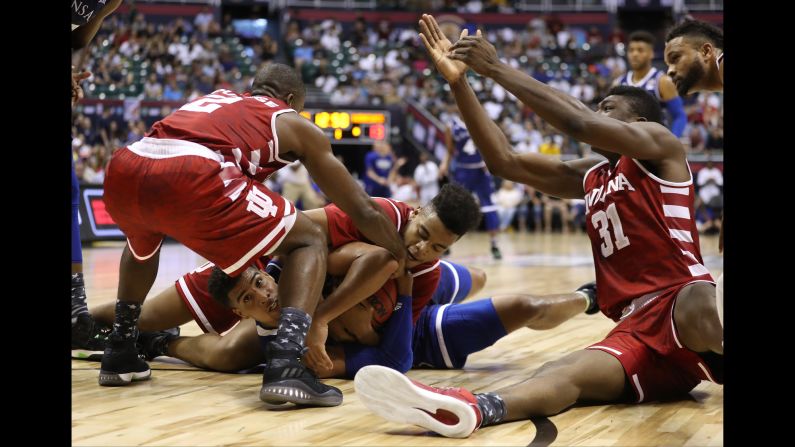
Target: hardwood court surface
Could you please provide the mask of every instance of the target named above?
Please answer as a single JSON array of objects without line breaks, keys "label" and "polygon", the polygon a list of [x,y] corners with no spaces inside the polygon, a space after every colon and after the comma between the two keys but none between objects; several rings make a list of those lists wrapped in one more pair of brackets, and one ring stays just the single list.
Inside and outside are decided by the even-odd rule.
[{"label": "hardwood court surface", "polygon": [[[418,427],[389,423],[368,412],[355,395],[352,381],[332,380],[327,382],[342,389],[345,402],[339,407],[267,412],[258,399],[261,374],[225,374],[200,370],[166,357],[151,362],[152,380],[118,388],[97,386],[99,363],[72,360],[72,445],[97,446],[166,445],[170,446],[255,445],[456,446],[460,445],[541,446],[710,446],[723,444],[723,388],[705,381],[691,392],[691,398],[680,402],[581,407],[547,419],[509,423],[483,429],[466,439],[448,439],[428,433]],[[486,234],[469,234],[454,247],[450,260],[485,269],[489,277],[480,298],[510,291],[540,294],[569,291],[593,279],[593,267],[589,243],[585,235],[515,233],[501,235],[500,243],[504,257],[500,262],[491,260]],[[550,331],[518,330],[484,351],[471,355],[464,370],[410,370],[409,377],[434,385],[467,387],[473,391],[487,391],[522,381],[539,365],[602,339],[615,324],[602,315],[580,315]],[[115,300],[121,243],[84,248],[84,265],[89,306]],[[204,260],[178,244],[166,244],[163,249],[158,277],[152,290],[153,295]],[[717,237],[700,238],[705,264],[716,278],[722,271],[722,259],[717,250]],[[202,331],[192,322],[181,327],[183,335],[198,335]]]}]

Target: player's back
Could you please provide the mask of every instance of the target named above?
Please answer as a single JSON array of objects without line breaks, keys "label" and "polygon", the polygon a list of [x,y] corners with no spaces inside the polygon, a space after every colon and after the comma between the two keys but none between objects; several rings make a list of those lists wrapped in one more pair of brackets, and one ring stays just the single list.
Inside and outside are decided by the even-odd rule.
[{"label": "player's back", "polygon": [[713,280],[702,261],[694,211],[695,192],[692,180],[678,183],[665,181],[653,176],[639,161],[623,156],[613,168],[605,161],[593,167],[585,176],[584,183],[586,206],[587,231],[592,244],[600,306],[601,310],[612,319],[619,320],[622,311],[633,299],[674,286],[697,280]]},{"label": "player's back", "polygon": [[283,113],[295,111],[279,100],[265,96],[242,95],[228,90],[221,89],[186,104],[170,115],[154,124],[145,137],[161,139],[172,139],[196,143],[220,154],[226,162],[235,163],[246,175],[259,181],[263,181],[272,173],[290,162],[280,157],[275,127],[276,117]]}]

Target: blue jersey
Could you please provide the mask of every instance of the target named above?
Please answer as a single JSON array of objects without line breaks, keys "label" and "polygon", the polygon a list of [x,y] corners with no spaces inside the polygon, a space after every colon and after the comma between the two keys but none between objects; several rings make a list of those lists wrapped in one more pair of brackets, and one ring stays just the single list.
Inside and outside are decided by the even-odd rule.
[{"label": "blue jersey", "polygon": [[484,168],[486,165],[471,138],[469,133],[464,124],[458,117],[453,117],[449,124],[451,126],[453,143],[455,148],[453,159],[455,163],[455,169],[475,169]]},{"label": "blue jersey", "polygon": [[619,78],[618,85],[625,85],[642,88],[660,101],[661,97],[659,93],[659,78],[664,75],[664,72],[654,67],[652,67],[648,73],[639,82],[632,82],[633,72],[630,70]]},{"label": "blue jersey", "polygon": [[365,172],[363,178],[365,185],[380,186],[366,174],[367,170],[372,169],[376,175],[386,178],[388,177],[393,164],[393,157],[390,155],[383,156],[374,151],[371,151],[366,154],[365,161]]}]

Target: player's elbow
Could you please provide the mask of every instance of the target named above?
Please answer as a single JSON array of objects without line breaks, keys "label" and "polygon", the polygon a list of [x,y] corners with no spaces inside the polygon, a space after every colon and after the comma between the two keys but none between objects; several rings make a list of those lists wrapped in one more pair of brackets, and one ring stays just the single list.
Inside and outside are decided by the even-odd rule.
[{"label": "player's elbow", "polygon": [[515,157],[510,147],[508,147],[503,151],[501,156],[495,158],[487,159],[484,156],[484,160],[490,173],[495,176],[507,179],[509,180],[516,165]]}]

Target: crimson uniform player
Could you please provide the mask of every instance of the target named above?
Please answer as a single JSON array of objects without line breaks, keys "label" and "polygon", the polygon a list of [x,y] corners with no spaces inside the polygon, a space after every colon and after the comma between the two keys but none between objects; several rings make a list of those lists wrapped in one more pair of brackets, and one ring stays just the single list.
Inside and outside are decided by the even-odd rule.
[{"label": "crimson uniform player", "polygon": [[[480,36],[463,36],[454,46],[442,34],[432,16],[424,15],[421,21],[422,38],[439,71],[448,81],[468,128],[491,172],[504,178],[530,185],[545,193],[564,198],[585,198],[588,204],[587,220],[596,270],[596,288],[601,312],[619,323],[604,340],[541,367],[527,381],[495,392],[474,395],[464,388],[440,389],[419,384],[388,368],[368,366],[358,372],[354,385],[363,403],[382,417],[399,422],[414,423],[450,437],[466,437],[482,425],[556,414],[581,401],[618,402],[642,402],[685,395],[702,380],[722,381],[722,330],[715,307],[715,284],[702,262],[693,215],[694,191],[685,151],[678,139],[663,125],[659,102],[641,89],[625,86],[613,88],[595,113],[578,100],[537,81],[499,61],[495,48]],[[464,76],[468,67],[493,79],[556,128],[590,145],[608,160],[582,159],[566,162],[534,154],[514,154],[501,130],[488,118]]]},{"label": "crimson uniform player", "polygon": [[323,384],[298,361],[325,276],[327,245],[322,231],[285,199],[266,188],[263,183],[273,172],[294,160],[301,160],[325,194],[345,211],[371,241],[388,249],[401,264],[406,254],[392,222],[350,177],[344,166],[332,154],[329,141],[319,129],[295,112],[303,109],[305,89],[298,73],[283,64],[269,64],[257,73],[249,95],[221,89],[189,103],[154,125],[143,139],[117,151],[108,166],[104,196],[108,211],[128,238],[122,257],[114,326],[102,362],[98,383],[108,386],[129,384],[131,380],[145,380],[151,375],[147,364],[136,356],[135,342],[141,305],[157,274],[160,244],[167,234],[222,268],[227,275],[237,276],[263,254],[279,254],[289,259],[282,274],[286,279],[278,289],[282,312],[275,340],[268,344],[268,357],[260,397],[267,404],[276,389],[290,391],[290,402],[319,405],[339,405],[343,399],[340,390]]},{"label": "crimson uniform player", "polygon": [[[670,30],[665,39],[666,43],[664,56],[668,66],[668,73],[682,96],[702,91],[711,92],[723,92],[723,71],[724,63],[723,40],[723,31],[719,28],[708,23],[695,20],[686,20]],[[717,280],[716,294],[717,304],[721,324],[723,324],[723,273]],[[723,215],[721,221],[719,240],[719,250],[723,252]]]}]

